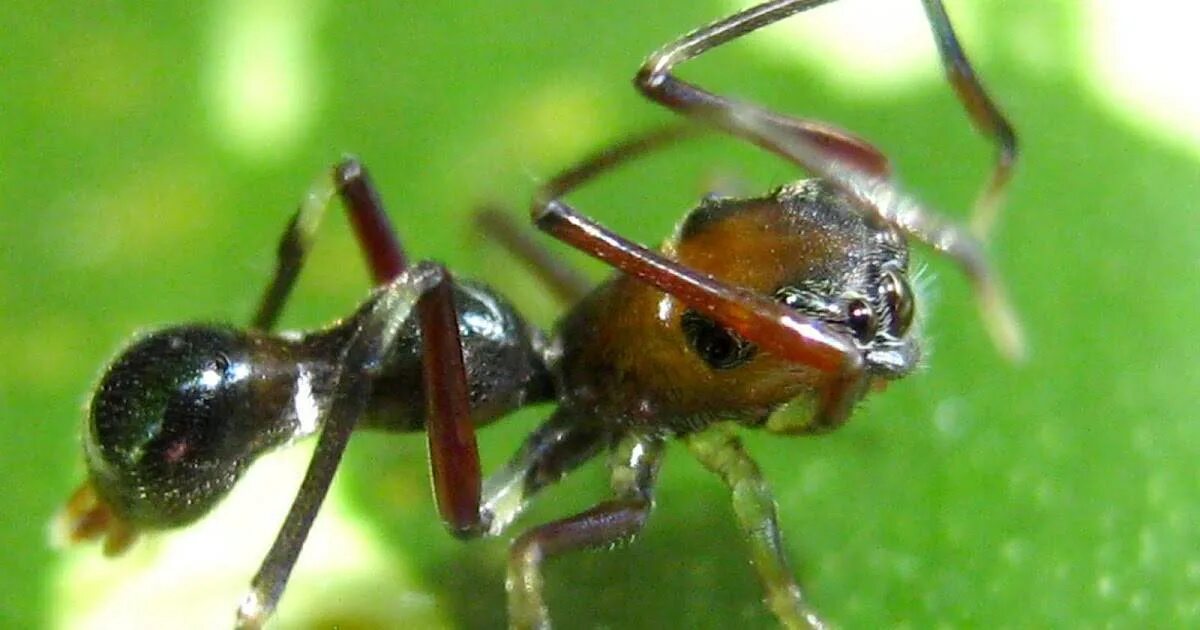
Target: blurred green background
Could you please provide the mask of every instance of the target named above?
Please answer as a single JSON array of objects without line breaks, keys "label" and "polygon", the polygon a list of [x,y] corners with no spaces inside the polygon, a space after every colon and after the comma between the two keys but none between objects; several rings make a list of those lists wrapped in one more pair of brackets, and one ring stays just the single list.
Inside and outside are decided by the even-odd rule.
[{"label": "blurred green background", "polygon": [[[184,320],[246,320],[270,267],[278,231],[312,178],[346,151],[368,163],[411,252],[496,284],[542,324],[552,323],[557,309],[509,258],[470,229],[470,209],[482,199],[508,203],[519,217],[535,183],[600,143],[671,117],[639,99],[628,83],[643,56],[679,33],[730,11],[721,0],[336,4],[314,0],[135,3],[14,0],[0,8],[0,349],[0,453],[6,501],[0,524],[0,623],[5,627],[222,627],[229,619],[299,480],[304,451],[273,457],[215,515],[185,532],[154,537],[118,561],[104,561],[94,547],[58,553],[47,544],[47,522],[82,475],[78,439],[81,406],[102,365],[133,330]],[[1170,71],[1170,55],[1139,68],[1129,57],[1098,58],[1094,44],[1117,44],[1090,3],[947,0],[978,70],[1019,130],[1024,154],[993,249],[1026,326],[1033,354],[1022,367],[1003,364],[988,344],[961,276],[926,253],[936,281],[926,320],[933,350],[926,369],[873,398],[841,432],[815,439],[746,438],[776,490],[790,558],[817,607],[842,627],[1017,626],[1193,627],[1200,624],[1200,428],[1194,419],[1200,374],[1197,339],[1200,170],[1196,141],[1152,123],[1151,113],[1114,105],[1147,93],[1118,79],[1099,87],[1099,70]],[[840,22],[797,33],[779,28],[686,67],[683,74],[722,90],[852,128],[888,150],[908,187],[933,205],[963,216],[989,165],[990,147],[973,133],[940,73],[915,0],[896,19],[850,0],[862,31]],[[429,499],[421,437],[358,437],[283,604],[279,624],[294,627],[497,627],[503,624],[503,539],[460,544],[442,531]],[[665,467],[657,512],[635,545],[556,560],[546,572],[552,611],[560,627],[773,627],[734,527],[726,491],[677,448]],[[633,238],[655,244],[713,180],[734,179],[757,191],[796,178],[795,170],[734,142],[712,139],[652,159],[576,196],[580,207]],[[341,216],[332,214],[285,322],[311,328],[349,311],[369,285]],[[606,492],[604,473],[594,464],[546,496],[515,530],[586,506]],[[481,434],[486,465],[497,466],[547,410],[538,408]],[[874,41],[890,33],[903,48],[867,64]]]}]

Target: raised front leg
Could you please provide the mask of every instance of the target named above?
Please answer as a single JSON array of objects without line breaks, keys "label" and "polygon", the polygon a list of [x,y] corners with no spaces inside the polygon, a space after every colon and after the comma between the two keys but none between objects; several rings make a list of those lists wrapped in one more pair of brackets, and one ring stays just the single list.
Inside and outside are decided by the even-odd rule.
[{"label": "raised front leg", "polygon": [[548,557],[575,550],[605,546],[631,537],[641,530],[653,506],[653,489],[662,455],[663,445],[662,439],[630,435],[621,440],[613,450],[611,463],[614,498],[576,515],[540,526],[527,532],[514,541],[510,550],[507,581],[509,624],[514,629],[542,629],[550,627],[550,618],[543,594],[542,564]]},{"label": "raised front leg", "polygon": [[[800,161],[806,168],[824,174],[821,162],[840,161],[862,171],[875,175],[886,175],[886,158],[869,144],[817,121],[783,115],[751,104],[721,96],[676,78],[671,72],[674,67],[705,52],[793,15],[828,3],[833,0],[771,0],[757,5],[689,33],[664,47],[649,58],[636,76],[635,83],[647,97],[682,114],[713,124],[733,134],[750,140],[789,159]],[[1016,136],[1007,119],[987,93],[962,49],[941,0],[922,0],[947,77],[977,129],[996,145],[995,165],[976,206],[975,223],[980,236],[984,236],[996,218],[1004,189],[1007,185],[1017,156]],[[812,160],[800,155],[780,142],[784,138],[810,146]],[[745,119],[753,119],[753,124],[745,125]]]},{"label": "raised front leg", "polygon": [[[1024,346],[1020,328],[999,281],[975,235],[911,199],[887,178],[886,159],[868,143],[815,121],[782,115],[754,104],[722,96],[677,78],[672,71],[677,65],[763,27],[832,0],[775,0],[759,4],[682,36],[650,57],[636,76],[635,84],[647,97],[687,117],[711,125],[763,147],[838,185],[866,212],[874,213],[955,260],[973,283],[986,327],[998,349],[1011,359],[1023,356]],[[948,77],[975,126],[997,146],[994,169],[977,202],[974,221],[975,233],[983,237],[994,222],[1017,155],[1017,140],[1010,124],[986,92],[962,50],[940,0],[922,0]]]},{"label": "raised front leg", "polygon": [[750,546],[751,560],[766,591],[766,603],[785,627],[796,629],[812,629],[828,627],[805,600],[789,566],[783,545],[773,496],[757,465],[743,448],[741,443],[729,426],[721,424],[684,438],[688,449],[705,467],[719,476],[731,490],[734,510],[738,523]]},{"label": "raised front leg", "polygon": [[961,47],[941,0],[922,0],[925,10],[936,40],[945,72],[957,95],[979,132],[990,138],[996,146],[995,162],[992,173],[978,197],[972,217],[972,226],[978,238],[985,239],[998,218],[1004,194],[1017,159],[1018,149],[1015,132],[1003,113],[986,92]]}]

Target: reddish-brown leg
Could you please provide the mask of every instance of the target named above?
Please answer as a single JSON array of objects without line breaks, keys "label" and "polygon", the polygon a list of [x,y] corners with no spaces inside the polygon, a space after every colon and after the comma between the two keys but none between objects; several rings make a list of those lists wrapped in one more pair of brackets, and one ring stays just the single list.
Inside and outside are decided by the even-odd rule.
[{"label": "reddish-brown leg", "polygon": [[[748,140],[768,150],[790,159],[785,147],[779,145],[779,137],[796,138],[819,147],[824,152],[861,170],[880,176],[886,176],[891,169],[887,158],[874,146],[850,133],[823,122],[782,115],[746,102],[735,101],[706,91],[675,78],[669,71],[673,66],[751,31],[794,14],[833,1],[829,0],[777,0],[755,6],[732,16],[691,32],[652,55],[635,77],[635,85],[648,97],[674,110]],[[731,121],[726,112],[733,106],[753,111],[754,115],[768,122],[774,134],[752,134]]]},{"label": "reddish-brown leg", "polygon": [[259,330],[273,329],[303,266],[325,212],[335,194],[340,196],[376,285],[382,285],[398,276],[406,267],[406,256],[366,170],[357,158],[347,157],[314,182],[288,223],[278,246],[276,267],[272,279],[264,293],[252,322],[252,327]]},{"label": "reddish-brown leg", "polygon": [[347,158],[334,167],[334,179],[344,203],[356,236],[362,249],[376,285],[383,285],[397,277],[407,266],[407,258],[383,207],[381,199],[364,166],[355,158]]},{"label": "reddish-brown leg", "polygon": [[253,323],[257,329],[272,329],[303,264],[326,206],[335,192],[341,196],[379,291],[347,346],[333,404],[328,413],[312,459],[293,504],[238,613],[239,627],[259,627],[273,612],[339,464],[344,450],[370,395],[374,373],[388,356],[400,325],[417,310],[422,332],[424,384],[427,395],[427,426],[432,476],[440,514],[452,530],[460,534],[479,531],[480,477],[479,462],[470,415],[468,389],[449,274],[442,266],[424,263],[408,270],[405,255],[363,166],[352,157],[334,167],[331,178],[322,178],[309,192],[288,225],[280,244],[277,268]]},{"label": "reddish-brown leg", "polygon": [[[847,142],[832,135],[815,135],[804,130],[809,121],[787,117],[745,102],[724,97],[676,78],[671,72],[676,65],[772,23],[832,0],[776,0],[760,4],[687,34],[651,56],[638,73],[634,83],[649,98],[684,115],[749,140],[834,183],[848,193],[865,212],[874,213],[954,259],[974,283],[985,322],[998,348],[1010,358],[1020,358],[1024,350],[1019,325],[977,239],[970,232],[944,219],[907,196],[885,177],[887,171],[872,165],[869,151],[861,141]],[[958,44],[940,0],[923,0],[948,76],[976,126],[997,144],[997,162],[976,213],[978,232],[983,232],[991,221],[1016,156],[1015,133],[981,86]]]},{"label": "reddish-brown leg", "polygon": [[643,528],[653,507],[653,492],[663,454],[664,441],[660,438],[630,434],[623,437],[614,445],[610,454],[611,476],[615,497],[572,516],[536,527],[514,540],[510,548],[506,585],[508,597],[510,627],[517,630],[550,628],[550,619],[544,595],[542,567],[548,558],[575,550],[600,547],[631,538]]},{"label": "reddish-brown leg", "polygon": [[498,207],[485,206],[476,213],[477,226],[489,239],[493,239],[519,260],[565,305],[572,305],[587,294],[593,285],[586,277],[547,250],[532,238],[526,225],[517,223],[513,217]]},{"label": "reddish-brown leg", "polygon": [[[797,154],[781,143],[782,138],[810,146],[809,152],[820,156],[820,160],[800,160],[804,167],[823,174],[822,163],[834,161],[875,176],[887,175],[887,159],[870,144],[820,122],[782,115],[749,103],[721,96],[680,80],[670,73],[673,67],[707,51],[792,15],[834,1],[830,0],[774,0],[765,2],[691,32],[652,55],[636,76],[635,85],[649,98],[680,113],[716,126],[732,134],[749,140],[790,160],[797,161]],[[976,206],[975,222],[982,235],[995,219],[1003,191],[1009,180],[1018,153],[1015,133],[974,72],[958,41],[941,0],[922,0],[949,81],[977,129],[996,144],[996,163]],[[751,127],[740,123],[743,118],[753,118],[757,123]]]},{"label": "reddish-brown leg", "polygon": [[[439,511],[449,527],[456,532],[477,528],[480,485],[479,460],[468,403],[466,379],[453,303],[448,282],[419,300],[425,359],[425,382],[429,408],[427,425],[432,475]],[[319,178],[310,189],[290,221],[280,242],[275,273],[259,307],[253,326],[264,331],[273,327],[303,265],[325,211],[335,194],[340,196],[375,283],[382,286],[397,278],[407,267],[407,258],[366,169],[358,159],[349,157],[334,166],[330,174]]]},{"label": "reddish-brown leg", "polygon": [[[574,270],[563,265],[536,242],[528,238],[509,216],[497,209],[485,208],[478,215],[478,223],[487,234],[496,238],[507,249],[519,258],[566,304],[572,304],[582,298],[591,287],[591,283]],[[634,135],[599,152],[570,169],[562,171],[540,188],[539,199],[555,198],[593,178],[598,174],[616,167],[634,157],[665,148],[707,132],[705,127],[687,124],[676,124]]]},{"label": "reddish-brown leg", "polygon": [[459,536],[478,535],[482,530],[480,508],[482,480],[474,427],[471,421],[470,398],[449,273],[443,270],[444,281],[423,296],[418,305],[423,344],[424,388],[427,406],[427,431],[431,473],[438,509],[442,519],[453,533]]},{"label": "reddish-brown leg", "polygon": [[972,228],[977,237],[985,239],[998,217],[1004,192],[1010,180],[1019,151],[1015,132],[1004,115],[982,86],[958,41],[941,0],[922,0],[935,38],[947,77],[978,131],[993,140],[996,146],[996,156],[992,174],[984,186],[976,202],[972,218]]},{"label": "reddish-brown leg", "polygon": [[441,265],[420,262],[379,289],[367,310],[356,316],[356,327],[344,350],[343,364],[314,454],[295,499],[238,612],[239,627],[260,628],[276,607],[304,542],[331,483],[351,434],[368,403],[376,374],[392,351],[403,323],[415,314],[420,317],[425,349],[430,447],[434,482],[440,510],[450,526],[461,534],[478,530],[480,485],[478,457],[474,449],[474,435],[469,420],[469,409],[455,314],[450,297],[450,276]]}]

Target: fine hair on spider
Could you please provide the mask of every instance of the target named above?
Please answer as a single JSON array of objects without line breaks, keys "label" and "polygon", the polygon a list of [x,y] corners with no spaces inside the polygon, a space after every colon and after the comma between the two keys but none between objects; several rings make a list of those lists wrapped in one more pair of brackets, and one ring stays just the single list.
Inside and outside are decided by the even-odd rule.
[{"label": "fine hair on spider", "polygon": [[[908,242],[922,242],[954,262],[970,279],[991,337],[1003,354],[1017,358],[1023,351],[1019,328],[980,240],[994,221],[1017,156],[1015,133],[971,70],[940,0],[922,0],[948,78],[974,125],[996,148],[995,164],[976,205],[974,231],[939,215],[901,191],[881,150],[841,129],[720,95],[676,77],[675,67],[712,49],[830,0],[772,0],[687,33],[649,57],[633,81],[644,97],[681,115],[682,123],[643,133],[609,146],[543,183],[530,208],[535,227],[618,270],[597,287],[560,262],[503,212],[493,208],[479,214],[479,226],[524,263],[568,309],[550,331],[531,326],[508,301],[483,283],[459,279],[438,262],[408,260],[363,164],[349,157],[318,178],[283,231],[275,271],[249,327],[185,323],[138,337],[109,364],[91,398],[83,439],[87,478],[66,504],[59,521],[71,541],[102,539],[106,554],[120,554],[144,532],[187,526],[214,508],[259,454],[312,434],[318,441],[299,490],[236,615],[238,627],[260,628],[275,610],[354,429],[427,433],[434,501],[450,532],[463,538],[504,533],[540,490],[599,454],[607,454],[613,495],[582,512],[530,528],[512,540],[507,568],[508,620],[515,629],[549,627],[541,568],[548,557],[629,540],[648,520],[667,441],[676,440],[733,490],[734,512],[773,612],[785,627],[821,627],[825,624],[792,576],[769,487],[734,430],[752,428],[785,435],[826,433],[842,425],[865,394],[912,372],[921,360],[919,291],[913,289]],[[568,193],[618,167],[708,130],[752,142],[813,175],[752,198],[708,197],[686,216],[660,253],[630,242],[582,214],[564,200]],[[340,197],[376,285],[354,312],[327,328],[289,336],[273,332],[328,206]],[[482,477],[475,430],[529,405],[549,402],[556,407],[499,471]],[[812,409],[804,416],[774,412],[795,401]]]}]

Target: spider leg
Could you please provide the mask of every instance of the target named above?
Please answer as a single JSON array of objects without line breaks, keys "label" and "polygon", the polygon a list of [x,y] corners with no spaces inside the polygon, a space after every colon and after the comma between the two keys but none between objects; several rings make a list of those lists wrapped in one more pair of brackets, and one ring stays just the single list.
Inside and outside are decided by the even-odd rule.
[{"label": "spider leg", "polygon": [[[687,124],[675,124],[636,134],[602,149],[569,169],[563,170],[539,188],[538,200],[549,200],[557,197],[604,172],[639,156],[663,149],[706,132],[705,128]],[[574,270],[564,266],[525,234],[501,211],[486,207],[478,215],[478,222],[481,228],[524,261],[555,294],[566,303],[573,303],[585,295],[592,285]]]},{"label": "spider leg", "polygon": [[251,327],[260,330],[271,330],[275,325],[305,261],[325,212],[335,194],[340,196],[376,284],[382,285],[398,276],[406,267],[406,256],[383,207],[380,197],[365,168],[357,158],[347,157],[317,179],[312,185],[286,226],[277,250],[277,260],[272,279],[263,293]]},{"label": "spider leg", "polygon": [[576,515],[536,527],[516,539],[510,548],[506,586],[508,593],[509,623],[512,628],[549,628],[550,620],[543,593],[542,565],[548,557],[576,550],[606,546],[632,537],[642,529],[653,507],[653,488],[662,458],[664,441],[660,438],[629,435],[616,444],[611,457],[612,481],[615,498],[601,503]]},{"label": "spider leg", "polygon": [[559,409],[532,433],[504,467],[484,481],[481,513],[488,535],[499,535],[514,521],[527,506],[531,497],[543,488],[557,482],[580,465],[589,460],[610,441],[610,432],[597,423]]},{"label": "spider leg", "polygon": [[927,16],[935,37],[946,74],[957,95],[978,131],[991,139],[996,146],[995,163],[990,177],[985,183],[976,202],[971,221],[972,231],[981,239],[985,239],[999,217],[1005,190],[1009,184],[1018,154],[1018,147],[1015,132],[1003,113],[987,93],[962,49],[941,0],[922,0]]},{"label": "spider leg", "polygon": [[345,350],[343,371],[325,425],[297,496],[239,611],[239,627],[258,627],[269,617],[278,602],[313,521],[326,494],[351,433],[370,396],[372,373],[387,355],[402,324],[417,311],[423,340],[424,390],[427,394],[430,465],[439,512],[449,527],[458,534],[479,529],[481,480],[457,319],[451,293],[452,279],[442,266],[424,262],[409,270],[404,252],[364,166],[356,158],[346,158],[314,184],[291,219],[279,244],[277,266],[254,319],[254,328],[269,330],[274,326],[304,262],[325,211],[334,194],[340,195],[375,282],[382,287]]},{"label": "spider leg", "polygon": [[453,300],[449,273],[439,266],[443,281],[430,288],[417,305],[422,336],[424,389],[427,406],[426,428],[431,474],[437,506],[443,522],[458,536],[466,536],[480,529],[481,476],[479,455],[471,415],[470,397],[456,311]]},{"label": "spider leg", "polygon": [[740,441],[727,425],[715,425],[703,431],[685,437],[684,441],[689,450],[707,469],[721,477],[732,493],[733,507],[738,524],[751,548],[751,560],[766,591],[766,602],[785,628],[822,628],[826,627],[814,610],[807,604],[789,566],[783,545],[773,496],[756,463],[744,449]]},{"label": "spider leg", "polygon": [[[879,154],[863,142],[810,131],[810,121],[777,114],[753,104],[724,97],[674,77],[673,67],[723,44],[802,11],[824,4],[832,0],[776,0],[760,4],[691,32],[652,55],[637,74],[635,83],[645,96],[691,119],[704,122],[764,147],[844,189],[864,211],[879,215],[912,236],[952,258],[973,282],[986,327],[999,350],[1015,360],[1024,355],[1024,344],[1017,319],[978,239],[968,231],[910,199],[886,178],[886,169],[872,164],[871,154]],[[1016,156],[1015,133],[981,86],[960,48],[940,0],[923,0],[946,70],[962,102],[978,128],[991,137],[998,147],[996,168],[981,197],[976,223],[981,234],[993,218]]]},{"label": "spider leg", "polygon": [[297,495],[238,612],[238,627],[259,628],[275,609],[314,520],[333,479],[349,439],[370,398],[373,381],[396,342],[402,325],[413,315],[420,316],[425,351],[431,462],[440,512],[454,530],[468,529],[479,520],[479,488],[478,459],[471,430],[462,436],[461,425],[470,423],[456,322],[447,329],[447,317],[454,317],[449,289],[452,280],[444,268],[434,263],[421,263],[401,273],[377,292],[367,308],[357,316],[355,329],[345,349],[340,371],[317,445]]},{"label": "spider leg", "polygon": [[476,226],[483,234],[494,240],[531,270],[544,286],[548,288],[562,304],[567,305],[575,303],[590,291],[592,283],[587,277],[555,256],[532,238],[525,227],[518,224],[512,216],[500,208],[488,205],[481,208],[476,214]]},{"label": "spider leg", "polygon": [[[673,67],[716,47],[795,14],[828,3],[834,0],[775,0],[757,5],[689,33],[652,55],[636,76],[635,84],[649,98],[684,115],[702,120],[751,141],[788,159],[796,159],[786,148],[778,146],[776,139],[780,136],[798,138],[821,149],[826,160],[835,159],[853,164],[858,169],[877,175],[886,175],[886,158],[867,143],[822,123],[784,115],[718,95],[678,79],[671,72]],[[979,196],[973,215],[973,226],[980,237],[985,237],[997,218],[1004,190],[1009,182],[1018,153],[1015,133],[1003,113],[987,93],[962,49],[941,0],[922,0],[947,78],[976,128],[996,145],[996,155],[992,173]],[[763,134],[739,126],[727,113],[734,108],[753,113],[771,133]],[[820,172],[819,165],[803,164],[807,168]]]},{"label": "spider leg", "polygon": [[[778,146],[777,136],[794,137],[820,147],[824,153],[864,171],[885,177],[891,168],[885,155],[869,143],[829,124],[813,120],[787,116],[747,103],[720,96],[678,79],[670,72],[674,66],[715,47],[794,14],[833,1],[829,0],[776,0],[760,4],[691,32],[654,53],[644,64],[635,77],[635,86],[647,97],[690,118],[715,126],[789,159],[786,148]],[[755,134],[739,127],[726,113],[733,107],[749,109],[759,118],[770,123],[773,134]]]},{"label": "spider leg", "polygon": [[[480,470],[470,411],[457,320],[450,291],[450,282],[438,282],[430,298],[422,300],[419,307],[423,340],[425,389],[430,407],[428,431],[431,469],[440,515],[455,532],[477,527],[480,495]],[[407,258],[384,209],[380,196],[362,162],[349,156],[316,180],[290,220],[280,241],[275,272],[260,304],[253,326],[267,331],[274,326],[304,262],[326,210],[335,194],[340,196],[375,282],[384,286],[406,271]]]}]

